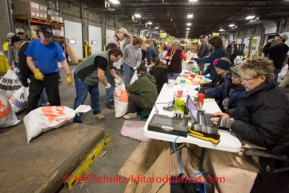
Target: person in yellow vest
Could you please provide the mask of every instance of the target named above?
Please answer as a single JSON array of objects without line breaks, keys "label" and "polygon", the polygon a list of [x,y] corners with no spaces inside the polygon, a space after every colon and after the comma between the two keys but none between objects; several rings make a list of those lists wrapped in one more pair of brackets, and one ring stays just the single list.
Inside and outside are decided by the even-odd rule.
[{"label": "person in yellow vest", "polygon": [[7,39],[3,45],[3,52],[6,57],[7,59],[8,57],[9,43],[11,39],[15,34],[11,32],[10,31],[7,35]]}]

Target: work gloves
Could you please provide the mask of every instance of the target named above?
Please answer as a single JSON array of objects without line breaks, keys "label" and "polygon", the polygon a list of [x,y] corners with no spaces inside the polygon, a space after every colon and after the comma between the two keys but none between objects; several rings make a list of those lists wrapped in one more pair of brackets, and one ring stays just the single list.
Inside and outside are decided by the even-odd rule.
[{"label": "work gloves", "polygon": [[116,78],[114,79],[116,87],[117,85],[121,85],[123,81],[122,80],[121,78]]},{"label": "work gloves", "polygon": [[73,80],[72,75],[71,74],[67,74],[67,76],[66,81],[68,86],[70,86],[72,84]]},{"label": "work gloves", "polygon": [[111,88],[111,84],[110,83],[106,83],[108,84],[105,86],[105,89],[107,89]]},{"label": "work gloves", "polygon": [[43,75],[38,68],[35,68],[33,71],[35,79],[43,81],[44,77]]}]

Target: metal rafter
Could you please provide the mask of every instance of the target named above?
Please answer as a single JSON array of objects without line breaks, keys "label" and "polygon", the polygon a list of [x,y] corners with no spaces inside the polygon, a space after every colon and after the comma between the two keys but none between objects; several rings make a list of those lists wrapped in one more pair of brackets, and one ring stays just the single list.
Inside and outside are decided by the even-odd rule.
[{"label": "metal rafter", "polygon": [[[233,23],[239,26],[240,31],[247,28],[257,26],[251,23],[248,25],[244,25],[250,21],[244,19],[247,15],[252,14],[258,17],[260,21],[275,21],[285,17],[289,17],[289,15],[278,15],[274,13],[288,12],[289,8],[289,2],[282,0],[254,0],[250,1],[246,0],[200,0],[196,2],[189,2],[189,0],[165,0],[164,3],[160,0],[119,0],[122,2],[118,5],[111,4],[111,8],[115,9],[115,15],[119,15],[119,11],[128,16],[128,21],[134,13],[139,13],[143,16],[138,22],[144,24],[149,21],[153,22],[153,27],[157,25],[159,27],[163,30],[165,30],[172,35],[181,37],[185,37],[185,28],[187,28],[186,23],[191,21],[192,25],[190,32],[189,38],[197,37],[202,34],[210,33],[214,30],[218,30],[221,26],[228,30],[228,24]],[[188,13],[193,13],[193,19],[186,19]],[[102,2],[99,8],[103,6]],[[109,16],[113,16],[111,12]],[[170,22],[172,18],[174,22]],[[179,30],[179,34],[175,33]],[[235,31],[239,29],[234,29]]]}]

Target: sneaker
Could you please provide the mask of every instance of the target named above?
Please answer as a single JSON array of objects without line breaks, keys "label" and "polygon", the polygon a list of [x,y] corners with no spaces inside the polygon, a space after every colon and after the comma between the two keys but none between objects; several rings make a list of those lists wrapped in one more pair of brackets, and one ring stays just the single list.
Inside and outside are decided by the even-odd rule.
[{"label": "sneaker", "polygon": [[129,113],[122,118],[126,119],[132,119],[137,117],[137,113]]},{"label": "sneaker", "polygon": [[114,107],[113,103],[106,103],[106,107],[110,109],[114,109]]}]

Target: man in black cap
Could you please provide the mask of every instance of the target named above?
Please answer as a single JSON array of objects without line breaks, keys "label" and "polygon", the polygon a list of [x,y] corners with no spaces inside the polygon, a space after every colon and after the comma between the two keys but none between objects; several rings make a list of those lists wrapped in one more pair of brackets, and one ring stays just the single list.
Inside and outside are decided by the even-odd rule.
[{"label": "man in black cap", "polygon": [[[208,53],[208,46],[206,40],[206,36],[202,35],[201,34],[200,39],[199,37],[201,43],[202,43],[200,48],[197,54],[198,57],[201,58],[206,57]],[[204,69],[204,63],[199,62],[198,65],[200,69],[200,71],[203,71]]]},{"label": "man in black cap", "polygon": [[284,43],[288,38],[287,34],[281,33],[283,34],[276,34],[275,39],[276,45],[275,45],[271,47],[271,43],[273,40],[274,39],[269,39],[267,44],[264,46],[263,51],[264,54],[269,54],[269,59],[273,61],[273,64],[275,68],[274,72],[275,76],[274,80],[277,85],[278,75],[281,71],[283,64],[283,62],[285,58],[287,55],[288,50],[288,46],[285,44]]},{"label": "man in black cap", "polygon": [[12,46],[16,49],[20,51],[18,52],[19,64],[19,71],[20,69],[19,75],[19,79],[24,87],[28,87],[29,83],[28,85],[27,79],[30,78],[31,72],[31,71],[27,64],[26,59],[26,55],[24,54],[27,49],[28,45],[29,47],[29,42],[24,41],[20,36],[14,35],[11,39],[10,46]]},{"label": "man in black cap", "polygon": [[51,106],[61,106],[59,91],[59,70],[57,62],[60,60],[67,74],[67,84],[70,85],[72,84],[72,76],[70,73],[70,69],[63,51],[59,44],[53,41],[52,40],[53,35],[51,27],[45,26],[40,28],[39,34],[40,38],[31,42],[26,51],[25,54],[27,57],[27,63],[29,67],[35,76],[31,76],[31,81],[29,89],[28,105],[27,109],[27,113],[37,108],[41,92],[45,87],[48,97],[48,101]]}]

